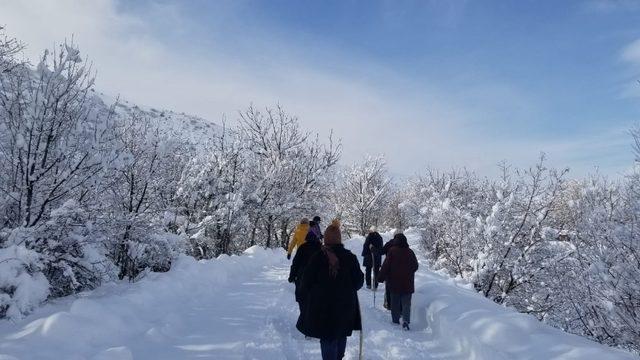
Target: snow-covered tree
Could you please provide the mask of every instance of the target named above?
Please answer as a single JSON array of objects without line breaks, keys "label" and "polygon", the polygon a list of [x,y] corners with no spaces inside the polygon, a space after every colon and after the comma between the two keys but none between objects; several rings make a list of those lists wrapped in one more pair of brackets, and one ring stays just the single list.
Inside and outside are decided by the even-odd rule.
[{"label": "snow-covered tree", "polygon": [[423,247],[436,268],[443,269],[472,283],[479,292],[496,302],[510,306],[567,331],[590,337],[602,343],[638,350],[638,310],[640,268],[638,262],[637,219],[640,177],[635,172],[619,182],[611,182],[597,176],[583,181],[565,181],[566,170],[558,171],[546,168],[543,157],[537,165],[523,172],[502,165],[502,176],[495,180],[479,178],[468,172],[439,173],[431,170],[425,176],[409,181],[403,207],[412,224],[424,228]]},{"label": "snow-covered tree", "polygon": [[23,66],[2,77],[0,96],[0,131],[3,135],[0,141],[0,167],[5,170],[0,174],[0,191],[9,203],[5,206],[4,221],[5,225],[32,227],[46,219],[50,212],[71,197],[81,198],[83,189],[102,169],[101,149],[106,145],[103,138],[104,122],[94,111],[95,105],[89,91],[94,83],[89,68],[82,63],[78,50],[71,45],[65,44],[53,52],[45,52],[35,72]]},{"label": "snow-covered tree", "polygon": [[336,192],[336,200],[337,212],[342,218],[345,225],[351,227],[360,234],[365,235],[371,226],[377,226],[382,224],[384,213],[388,206],[388,201],[391,190],[391,181],[387,173],[386,162],[383,156],[373,157],[368,156],[360,163],[356,163],[342,175],[342,179]]},{"label": "snow-covered tree", "polygon": [[16,60],[15,55],[21,51],[23,47],[21,43],[17,39],[6,36],[4,29],[1,25],[0,28],[0,74],[4,74],[9,72],[17,67],[22,64]]},{"label": "snow-covered tree", "polygon": [[134,111],[116,117],[113,124],[114,140],[113,147],[117,154],[116,160],[111,164],[103,181],[105,204],[102,214],[110,214],[113,244],[112,255],[116,263],[120,268],[120,278],[127,277],[133,280],[144,268],[169,269],[173,250],[170,243],[161,239],[162,226],[155,225],[164,218],[164,214],[172,200],[166,198],[174,195],[177,189],[179,178],[188,156],[178,135],[160,127],[158,120],[139,110]]},{"label": "snow-covered tree", "polygon": [[6,57],[15,55],[18,48],[15,41],[0,41],[3,69],[0,73],[0,190],[3,200],[0,210],[0,258],[5,258],[0,283],[0,316],[18,317],[49,297],[63,296],[99,285],[106,270],[105,259],[99,251],[100,237],[92,233],[92,225],[81,205],[89,200],[87,195],[95,185],[109,149],[109,139],[105,136],[107,119],[97,112],[97,104],[90,91],[93,84],[90,68],[84,65],[77,49],[72,45],[66,44],[51,52],[46,51],[36,69]]},{"label": "snow-covered tree", "polygon": [[[565,321],[558,323],[574,332],[591,337],[601,342],[637,350],[640,343],[640,264],[640,234],[638,230],[640,215],[640,175],[636,171],[621,182],[611,182],[601,177],[597,177],[584,181],[579,192],[574,193],[567,205],[572,216],[567,218],[566,226],[574,249],[574,257],[570,267],[564,275],[564,287],[558,286],[558,291],[569,306],[566,312],[572,316],[565,316]],[[566,286],[567,282],[576,286]]]},{"label": "snow-covered tree", "polygon": [[252,106],[240,114],[239,136],[248,154],[249,170],[246,175],[254,186],[253,193],[256,205],[249,212],[251,225],[251,244],[256,243],[256,236],[260,235],[265,239],[264,244],[268,247],[275,245],[286,247],[294,223],[314,210],[313,204],[328,200],[328,192],[321,186],[326,182],[327,176],[339,159],[341,147],[335,144],[330,136],[327,144],[322,144],[317,137],[312,137],[310,132],[303,130],[297,118],[288,114],[280,106],[262,111]]},{"label": "snow-covered tree", "polygon": [[184,232],[189,235],[192,243],[192,253],[199,258],[208,258],[242,249],[248,243],[238,244],[236,240],[247,239],[249,224],[249,211],[256,202],[252,195],[253,187],[246,176],[250,169],[239,138],[224,127],[204,152],[190,161],[182,174],[178,196],[181,211],[186,217],[181,225]]}]

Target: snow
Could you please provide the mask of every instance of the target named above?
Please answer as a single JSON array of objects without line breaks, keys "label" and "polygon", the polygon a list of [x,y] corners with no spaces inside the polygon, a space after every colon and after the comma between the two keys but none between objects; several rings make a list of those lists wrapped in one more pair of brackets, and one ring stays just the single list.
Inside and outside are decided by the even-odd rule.
[{"label": "snow", "polygon": [[[252,247],[239,256],[221,256],[214,260],[198,261],[186,256],[180,257],[169,273],[152,273],[137,283],[111,283],[91,292],[52,301],[26,318],[14,323],[6,321],[0,323],[0,359],[83,359],[102,360],[153,359],[320,359],[319,343],[314,340],[307,340],[294,328],[298,310],[294,301],[293,286],[286,282],[290,262],[286,260],[284,251]],[[412,331],[404,332],[390,322],[390,315],[382,307],[383,288],[378,289],[376,307],[372,306],[374,292],[364,289],[359,292],[363,315],[365,359],[634,359],[634,356],[546,326],[533,318],[496,305],[473,292],[465,285],[429,270],[422,259],[418,273],[412,311]],[[357,359],[358,333],[348,340],[346,359]],[[346,241],[345,245],[358,254],[364,239],[359,237]],[[407,232],[412,247],[416,248],[417,233]]]},{"label": "snow", "polygon": [[181,137],[189,140],[195,144],[205,145],[213,137],[221,132],[222,128],[213,121],[196,116],[164,109],[158,109],[133,103],[121,97],[114,97],[100,92],[96,92],[94,100],[97,107],[103,111],[108,110],[113,104],[117,104],[114,109],[115,113],[121,116],[125,116],[137,113],[141,114],[152,119],[158,123],[163,131],[177,134]]},{"label": "snow", "polygon": [[0,287],[13,290],[11,296],[4,293],[0,294],[0,309],[4,309],[8,318],[20,318],[22,313],[28,312],[42,303],[49,295],[49,283],[42,273],[30,274],[26,269],[34,267],[39,258],[37,253],[21,245],[12,245],[0,250]]}]

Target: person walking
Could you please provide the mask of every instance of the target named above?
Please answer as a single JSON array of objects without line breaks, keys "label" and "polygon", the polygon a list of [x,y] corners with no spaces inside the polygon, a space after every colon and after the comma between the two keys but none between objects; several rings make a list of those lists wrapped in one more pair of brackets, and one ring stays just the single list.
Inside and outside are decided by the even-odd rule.
[{"label": "person walking", "polygon": [[345,353],[347,338],[353,331],[362,329],[357,292],[363,285],[364,279],[357,257],[343,246],[341,236],[339,222],[334,222],[325,230],[324,239],[324,247],[312,257],[304,272],[301,283],[301,293],[305,298],[305,305],[296,325],[297,329],[306,336],[320,339],[321,351],[323,360],[331,360],[342,359]]},{"label": "person walking", "polygon": [[395,234],[394,237],[385,243],[382,249],[382,254],[386,256],[388,253],[388,251],[394,246]]},{"label": "person walking", "polygon": [[289,243],[287,253],[287,259],[289,260],[291,259],[291,255],[296,248],[303,244],[308,233],[310,228],[309,221],[307,218],[302,218],[299,225],[296,228]]},{"label": "person walking", "polygon": [[[363,247],[361,255],[363,258],[363,264],[366,270],[365,275],[366,284],[367,288],[376,290],[378,286],[377,278],[379,270],[381,266],[383,242],[383,238],[377,231],[376,227],[373,226],[369,229],[369,233],[366,238]],[[372,274],[373,276],[373,285],[372,282]]]},{"label": "person walking", "polygon": [[314,216],[313,220],[312,220],[315,225],[311,225],[310,227],[310,231],[313,231],[320,240],[324,239],[323,238],[323,235],[320,227],[321,219],[319,216]]},{"label": "person walking", "polygon": [[[301,293],[301,281],[305,270],[313,255],[318,252],[321,248],[320,240],[313,231],[309,231],[306,236],[304,243],[299,246],[293,259],[288,279],[289,283],[295,283],[295,299],[299,306],[300,312],[301,314],[303,312],[304,304],[304,298]],[[312,220],[309,225],[312,229],[315,224]]]},{"label": "person walking", "polygon": [[414,281],[415,273],[418,268],[418,262],[414,252],[409,247],[406,236],[401,233],[394,236],[394,245],[390,248],[380,271],[380,280],[386,281],[386,285],[389,289],[390,293],[392,322],[396,324],[400,323],[400,316],[403,320],[402,326],[404,330],[409,330],[411,307],[411,298],[414,291]]},{"label": "person walking", "polygon": [[[388,310],[391,310],[391,297],[389,287],[387,283],[385,286],[385,292],[384,296],[383,307]],[[389,251],[393,246],[394,244],[395,235],[394,234],[394,238],[392,238],[384,244],[384,245],[381,251],[381,254],[387,256]],[[382,281],[376,280],[379,282],[384,282]]]}]

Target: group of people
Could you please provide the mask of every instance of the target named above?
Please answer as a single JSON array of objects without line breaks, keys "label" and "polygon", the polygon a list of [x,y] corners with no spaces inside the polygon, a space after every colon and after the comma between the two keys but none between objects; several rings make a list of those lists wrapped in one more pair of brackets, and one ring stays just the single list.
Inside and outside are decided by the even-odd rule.
[{"label": "group of people", "polygon": [[[418,262],[414,252],[409,247],[406,236],[402,233],[396,233],[393,238],[383,245],[383,237],[372,226],[364,242],[362,252],[363,261],[366,271],[366,287],[376,292],[379,282],[385,282],[384,308],[391,310],[393,324],[399,324],[402,317],[402,328],[410,331],[411,300],[414,289],[414,275],[418,268]],[[382,263],[382,256],[386,257]]]},{"label": "group of people", "polygon": [[[363,288],[365,277],[357,257],[342,244],[341,225],[339,220],[333,220],[323,233],[320,226],[321,218],[317,216],[310,221],[304,217],[295,229],[288,247],[287,256],[288,260],[295,253],[290,270],[288,281],[295,284],[295,298],[301,312],[295,327],[307,337],[320,339],[322,358],[326,360],[342,359],[345,353],[347,337],[355,330],[363,330],[357,291]],[[367,287],[376,290],[379,282],[386,282],[385,290],[389,292],[385,302],[390,304],[393,322],[399,324],[402,316],[404,329],[409,330],[411,295],[413,291],[413,278],[418,265],[415,255],[408,246],[406,237],[400,233],[396,234],[393,239],[383,245],[382,237],[372,228],[365,242],[362,254],[367,276]],[[381,265],[382,255],[386,256]]]}]

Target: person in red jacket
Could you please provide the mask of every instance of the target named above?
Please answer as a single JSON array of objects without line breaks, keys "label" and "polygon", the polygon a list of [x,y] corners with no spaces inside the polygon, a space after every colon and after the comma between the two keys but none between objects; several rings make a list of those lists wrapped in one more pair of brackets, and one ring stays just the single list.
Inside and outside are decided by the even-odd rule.
[{"label": "person in red jacket", "polygon": [[409,247],[406,236],[401,233],[395,235],[393,245],[388,252],[379,274],[379,281],[386,281],[386,285],[389,289],[391,297],[391,306],[392,322],[398,324],[401,316],[403,320],[402,328],[409,331],[411,304],[411,298],[414,291],[414,275],[418,268],[418,262],[414,252]]}]

